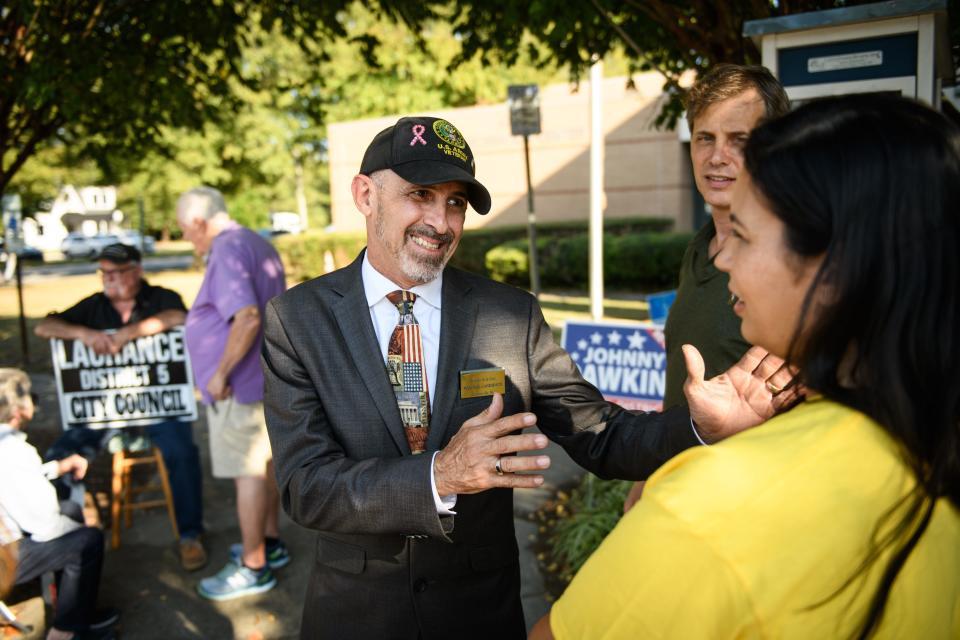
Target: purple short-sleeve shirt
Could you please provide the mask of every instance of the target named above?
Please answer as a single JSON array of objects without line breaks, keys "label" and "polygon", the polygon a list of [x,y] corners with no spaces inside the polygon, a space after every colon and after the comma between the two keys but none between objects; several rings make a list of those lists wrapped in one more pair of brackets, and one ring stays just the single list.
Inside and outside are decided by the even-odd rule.
[{"label": "purple short-sleeve shirt", "polygon": [[[255,232],[232,222],[214,238],[208,256],[208,262],[201,287],[186,319],[186,340],[197,386],[201,391],[204,402],[211,403],[212,399],[206,389],[223,355],[233,316],[244,307],[256,305],[262,314],[268,301],[285,290],[285,276],[282,263],[274,247]],[[229,381],[235,400],[245,404],[260,402],[263,398],[263,375],[260,363],[262,329],[251,348],[230,374]]]}]

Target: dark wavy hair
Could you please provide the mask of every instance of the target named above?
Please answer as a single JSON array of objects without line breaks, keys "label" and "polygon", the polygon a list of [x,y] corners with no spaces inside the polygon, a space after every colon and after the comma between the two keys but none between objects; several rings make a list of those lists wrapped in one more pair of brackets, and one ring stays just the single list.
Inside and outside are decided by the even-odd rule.
[{"label": "dark wavy hair", "polygon": [[[889,95],[854,95],[817,100],[754,130],[745,149],[745,167],[773,213],[784,223],[786,247],[799,256],[825,256],[804,303],[800,327],[809,321],[802,340],[795,334],[787,358],[801,368],[803,381],[824,396],[867,414],[895,439],[919,484],[901,504],[892,505],[885,519],[896,523],[889,535],[875,535],[875,545],[856,573],[860,574],[872,565],[886,548],[894,550],[860,629],[860,637],[868,637],[879,625],[894,580],[929,523],[936,500],[942,497],[960,507],[960,130],[943,115],[915,101]],[[833,596],[852,585],[855,574]]]}]

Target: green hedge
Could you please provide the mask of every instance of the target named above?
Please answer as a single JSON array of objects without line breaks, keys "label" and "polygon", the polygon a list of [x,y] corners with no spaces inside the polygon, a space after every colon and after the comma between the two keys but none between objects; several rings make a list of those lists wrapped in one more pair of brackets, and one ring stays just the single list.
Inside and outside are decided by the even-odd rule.
[{"label": "green hedge", "polygon": [[[679,259],[671,269],[673,243],[668,239],[679,234],[666,234],[667,240],[653,240],[661,234],[651,232],[669,229],[673,221],[661,218],[629,218],[605,221],[606,281],[612,286],[630,288],[640,284],[647,286],[669,286],[678,269]],[[364,232],[329,233],[314,231],[302,234],[281,236],[276,239],[277,248],[283,258],[290,283],[307,280],[325,272],[325,256],[329,251],[335,268],[347,266],[366,244]],[[587,221],[537,224],[541,276],[544,286],[559,287],[581,287],[585,285],[587,269],[586,252]],[[528,285],[526,250],[527,226],[518,225],[465,231],[451,264],[466,270],[487,275],[493,274],[487,265],[487,253],[498,247],[522,247],[523,261],[515,265],[516,273],[509,273],[503,280],[523,286]],[[630,251],[630,238],[652,238]],[[610,260],[632,260],[639,268],[614,263]],[[650,277],[658,269],[670,278]]]},{"label": "green hedge", "polygon": [[[476,229],[466,231],[458,249],[451,261],[452,265],[468,271],[489,275],[486,266],[486,254],[495,247],[513,241],[527,241],[527,225],[508,226]],[[648,232],[666,231],[672,228],[674,222],[667,218],[625,218],[605,220],[604,225],[604,233],[610,235],[621,235]],[[583,234],[588,231],[588,222],[584,220],[536,224],[538,244],[545,241],[552,242],[560,239]]]},{"label": "green hedge", "polygon": [[[616,236],[604,235],[604,281],[607,286],[626,289],[675,288],[683,253],[692,236],[688,233],[638,233],[631,235]],[[586,288],[589,275],[589,237],[583,233],[559,239],[537,238],[541,285],[548,288]],[[485,270],[494,279],[520,286],[529,286],[529,270],[528,243],[523,240],[513,240],[493,248],[486,253]]]},{"label": "green hedge", "polygon": [[280,236],[275,241],[276,247],[282,258],[287,272],[288,280],[291,284],[307,280],[325,273],[325,254],[329,251],[332,256],[335,269],[342,267],[352,262],[366,245],[366,236],[364,232],[337,233],[318,232]]}]

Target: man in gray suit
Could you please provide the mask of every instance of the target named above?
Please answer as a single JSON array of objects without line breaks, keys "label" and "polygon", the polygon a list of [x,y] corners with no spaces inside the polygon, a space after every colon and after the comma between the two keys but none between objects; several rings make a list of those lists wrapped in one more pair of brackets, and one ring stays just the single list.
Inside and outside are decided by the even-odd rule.
[{"label": "man in gray suit", "polygon": [[[512,489],[539,486],[550,459],[543,455],[513,456],[515,452],[540,450],[552,437],[581,465],[603,477],[642,479],[678,452],[760,422],[771,410],[764,382],[779,366],[753,352],[723,377],[704,383],[700,357],[691,353],[690,407],[661,414],[636,414],[607,403],[554,341],[535,298],[525,292],[445,265],[460,240],[468,203],[482,215],[490,211],[490,194],[476,179],[472,151],[450,122],[433,118],[403,118],[374,138],[352,183],[353,200],[366,219],[368,247],[350,266],[299,285],[271,301],[265,313],[265,408],[283,506],[295,521],[318,532],[316,562],[305,599],[302,638],[525,638],[516,540],[513,525]],[[393,385],[399,375],[390,336],[407,309],[386,298],[398,289],[415,293],[412,314],[420,328],[425,385],[415,396],[431,406],[420,413],[405,406],[403,419]],[[521,429],[537,425],[542,433],[519,434]],[[487,388],[487,396],[469,392],[478,386]]]}]

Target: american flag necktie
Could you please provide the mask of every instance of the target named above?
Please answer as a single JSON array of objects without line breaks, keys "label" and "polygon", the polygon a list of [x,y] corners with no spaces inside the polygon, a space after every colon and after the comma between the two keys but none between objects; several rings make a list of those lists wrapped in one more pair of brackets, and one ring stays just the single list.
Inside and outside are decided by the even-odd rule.
[{"label": "american flag necktie", "polygon": [[427,379],[424,363],[422,340],[420,327],[413,314],[413,308],[417,295],[408,291],[397,290],[387,295],[387,299],[398,308],[399,320],[390,337],[388,348],[386,366],[388,378],[395,392],[408,443],[413,454],[418,454],[424,451],[429,430],[430,410]]}]

